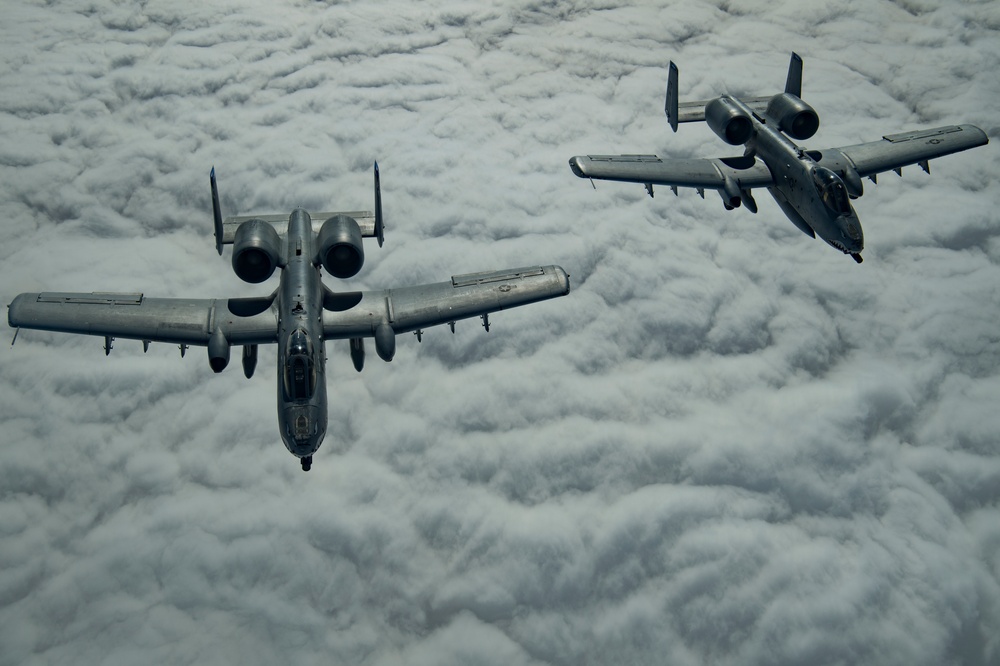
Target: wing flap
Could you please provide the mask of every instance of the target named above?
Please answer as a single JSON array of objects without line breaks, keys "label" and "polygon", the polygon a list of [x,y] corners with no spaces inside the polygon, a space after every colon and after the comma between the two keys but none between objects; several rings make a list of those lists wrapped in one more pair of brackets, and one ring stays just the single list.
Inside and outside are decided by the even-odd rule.
[{"label": "wing flap", "polygon": [[886,135],[882,140],[849,146],[837,149],[851,161],[860,176],[864,177],[973,148],[988,143],[988,136],[979,128],[972,125],[959,125]]},{"label": "wing flap", "polygon": [[683,159],[662,159],[655,155],[590,155],[573,157],[570,161],[571,168],[577,177],[647,184],[722,190],[728,177],[741,189],[773,186],[773,179],[769,170],[764,163],[757,159],[740,157],[713,159],[687,158]]},{"label": "wing flap", "polygon": [[323,312],[324,336],[330,339],[341,339],[358,337],[372,337],[376,326],[387,322],[397,334],[477,316],[566,295],[570,289],[568,274],[559,266],[544,266],[452,276],[451,281],[382,291],[364,292],[356,305],[348,310]]},{"label": "wing flap", "polygon": [[19,294],[8,308],[8,322],[10,327],[190,345],[207,345],[210,335],[218,327],[231,344],[263,344],[275,342],[277,337],[277,317],[268,299],[181,299],[147,298],[143,294],[81,293],[46,292]]}]

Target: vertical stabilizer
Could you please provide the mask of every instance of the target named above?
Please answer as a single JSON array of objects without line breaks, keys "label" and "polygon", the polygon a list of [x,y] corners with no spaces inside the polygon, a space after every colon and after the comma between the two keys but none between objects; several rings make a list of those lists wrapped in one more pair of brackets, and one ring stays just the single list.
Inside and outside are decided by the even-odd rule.
[{"label": "vertical stabilizer", "polygon": [[669,124],[675,133],[678,128],[678,68],[671,60],[669,67],[666,95],[665,110]]},{"label": "vertical stabilizer", "polygon": [[802,70],[803,65],[801,57],[796,53],[792,52],[785,87],[785,92],[801,98]]},{"label": "vertical stabilizer", "polygon": [[214,223],[216,246],[218,254],[222,256],[223,234],[223,225],[221,213],[221,209],[218,191],[214,166],[213,165],[210,176]]},{"label": "vertical stabilizer", "polygon": [[384,240],[384,230],[382,208],[380,188],[380,178],[377,160],[374,164],[374,177],[375,199],[375,228],[374,233],[380,247],[382,247]]}]

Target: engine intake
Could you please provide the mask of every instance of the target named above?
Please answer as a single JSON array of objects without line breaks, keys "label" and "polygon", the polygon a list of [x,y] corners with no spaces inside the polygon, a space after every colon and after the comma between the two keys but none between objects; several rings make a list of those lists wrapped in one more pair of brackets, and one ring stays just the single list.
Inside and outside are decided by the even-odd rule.
[{"label": "engine intake", "polygon": [[813,136],[818,129],[819,123],[818,115],[813,108],[798,97],[789,93],[784,93],[774,96],[769,100],[766,111],[766,115],[778,124],[779,129],[792,138],[798,140],[804,140]]},{"label": "engine intake", "polygon": [[232,261],[233,268],[238,277],[249,283],[259,283],[268,279],[278,265],[281,252],[281,241],[272,225],[255,218],[240,225],[235,233]]},{"label": "engine intake", "polygon": [[722,139],[731,145],[739,145],[747,143],[753,137],[753,124],[751,118],[743,111],[726,98],[717,98],[710,101],[705,108],[705,119],[710,128]]},{"label": "engine intake", "polygon": [[361,230],[356,220],[346,215],[337,215],[327,219],[323,224],[319,234],[319,261],[331,276],[343,279],[352,277],[358,273],[364,264],[364,254]]}]

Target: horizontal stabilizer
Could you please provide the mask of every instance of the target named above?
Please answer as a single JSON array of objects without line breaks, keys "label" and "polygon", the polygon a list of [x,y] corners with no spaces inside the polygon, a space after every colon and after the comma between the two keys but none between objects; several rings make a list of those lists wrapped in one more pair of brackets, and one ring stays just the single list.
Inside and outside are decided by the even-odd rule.
[{"label": "horizontal stabilizer", "polygon": [[[223,222],[222,244],[233,244],[236,232],[240,225],[247,221],[257,219],[271,224],[279,234],[285,234],[290,214],[277,214],[273,215],[251,215],[227,217]],[[343,215],[356,219],[363,237],[377,237],[376,226],[376,215],[371,211],[347,211],[345,212],[327,212],[309,213],[311,218],[314,232],[318,233],[324,221],[329,218],[338,215]]]}]

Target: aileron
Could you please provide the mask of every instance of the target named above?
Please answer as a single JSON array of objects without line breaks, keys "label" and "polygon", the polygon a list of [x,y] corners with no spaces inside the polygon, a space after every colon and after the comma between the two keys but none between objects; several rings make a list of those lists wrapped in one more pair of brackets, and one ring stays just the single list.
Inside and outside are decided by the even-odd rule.
[{"label": "aileron", "polygon": [[37,302],[44,303],[86,304],[103,305],[140,305],[143,298],[143,293],[94,292],[87,294],[83,294],[60,292],[44,292],[37,295]]}]

